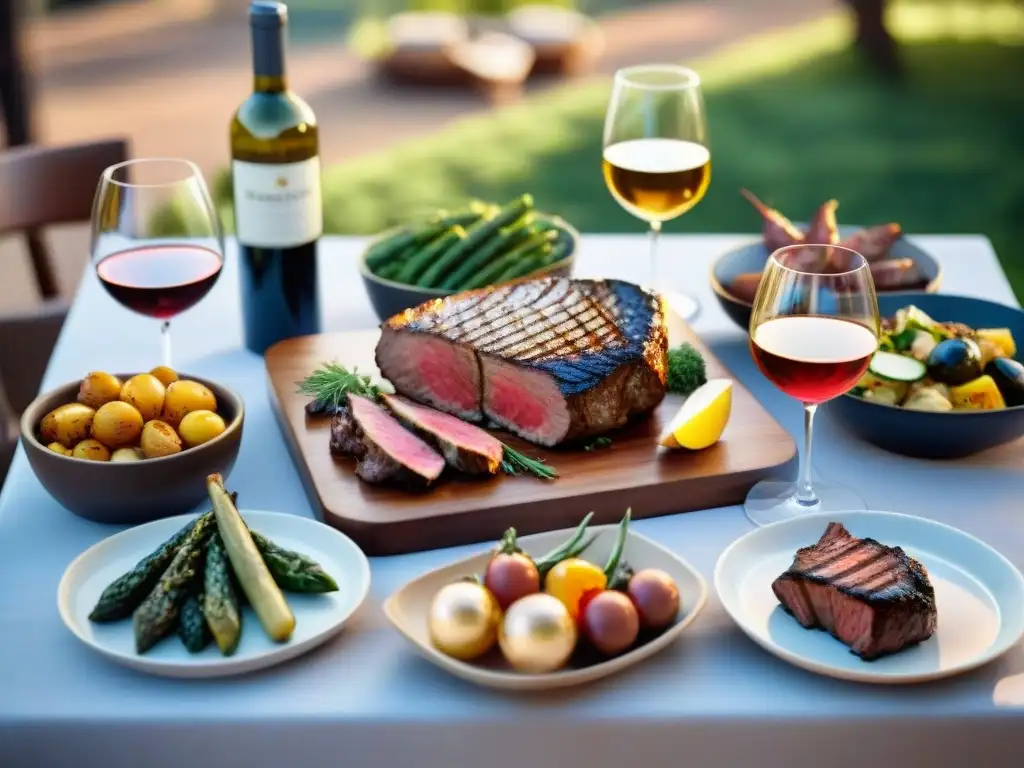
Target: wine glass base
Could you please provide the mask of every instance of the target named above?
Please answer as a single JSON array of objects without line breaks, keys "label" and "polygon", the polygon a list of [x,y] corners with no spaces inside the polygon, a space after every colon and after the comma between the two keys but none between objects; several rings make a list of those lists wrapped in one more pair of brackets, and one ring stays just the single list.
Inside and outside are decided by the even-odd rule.
[{"label": "wine glass base", "polygon": [[815,482],[813,486],[819,501],[813,505],[805,505],[795,498],[796,484],[791,482],[770,480],[758,482],[750,491],[744,503],[744,510],[748,518],[758,527],[808,514],[825,512],[867,510],[867,506],[863,498],[853,490],[844,486],[821,482]]},{"label": "wine glass base", "polygon": [[667,306],[677,315],[684,320],[691,320],[700,312],[700,303],[698,299],[688,294],[684,294],[667,288],[659,290]]}]

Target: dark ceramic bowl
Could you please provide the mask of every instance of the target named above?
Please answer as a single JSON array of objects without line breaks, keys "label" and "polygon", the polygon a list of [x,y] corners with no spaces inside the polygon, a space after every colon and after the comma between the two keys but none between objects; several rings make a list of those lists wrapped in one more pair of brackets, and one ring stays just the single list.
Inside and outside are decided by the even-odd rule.
[{"label": "dark ceramic bowl", "polygon": [[[137,524],[188,512],[207,498],[206,477],[213,472],[227,477],[235,462],[241,445],[245,406],[238,393],[203,378],[179,373],[181,378],[197,381],[210,389],[217,399],[218,412],[227,424],[225,432],[206,443],[170,456],[131,462],[99,462],[67,457],[50,451],[38,436],[38,426],[44,416],[58,406],[76,401],[80,381],[69,383],[40,396],[28,406],[21,418],[21,439],[33,472],[50,495],[73,514],[94,521],[113,524]],[[134,374],[115,374],[124,380]]]},{"label": "dark ceramic bowl", "polygon": [[[724,253],[717,258],[711,267],[710,282],[719,304],[734,323],[745,331],[749,329],[752,308],[752,304],[729,293],[727,287],[741,274],[762,272],[770,254],[764,246],[762,241],[758,239]],[[912,258],[926,283],[923,292],[933,293],[938,290],[941,280],[941,268],[934,258],[904,237],[893,245],[889,258],[897,259]],[[846,238],[858,230],[857,226],[844,226],[839,228],[841,238]],[[896,296],[922,292],[921,290],[909,291],[887,291],[879,295]]]},{"label": "dark ceramic bowl", "polygon": [[[932,459],[953,459],[966,457],[1015,440],[1024,435],[1024,406],[1009,407],[1001,410],[932,412],[909,410],[863,399],[848,394],[831,401],[828,406],[837,419],[853,434],[885,450],[912,457]],[[1018,346],[1016,358],[1020,362],[1024,353],[1024,310],[976,298],[939,294],[914,293],[879,296],[880,314],[890,318],[900,308],[913,304],[936,320],[961,322],[973,328],[1009,328]]]},{"label": "dark ceramic bowl", "polygon": [[[444,297],[459,292],[451,290],[423,288],[379,277],[369,270],[366,264],[366,256],[375,243],[391,235],[395,230],[387,230],[372,240],[359,258],[359,270],[372,305],[381,322],[398,313],[432,299]],[[530,274],[529,279],[552,275],[570,276],[579,240],[579,234],[573,227],[559,217],[545,213],[546,218],[554,220],[564,231],[570,243],[570,248],[566,255],[557,261]]]}]

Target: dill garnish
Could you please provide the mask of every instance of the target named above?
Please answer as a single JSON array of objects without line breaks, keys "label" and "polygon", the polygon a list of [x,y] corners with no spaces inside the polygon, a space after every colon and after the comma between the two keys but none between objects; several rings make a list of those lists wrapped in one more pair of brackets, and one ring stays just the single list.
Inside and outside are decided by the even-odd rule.
[{"label": "dill garnish", "polygon": [[331,362],[323,364],[311,374],[297,384],[299,393],[314,398],[313,407],[318,410],[335,410],[344,404],[348,393],[360,395],[376,400],[383,393],[390,393],[392,390],[388,382],[382,380],[380,385],[374,384],[368,374],[360,374],[355,367],[350,371],[340,364]]},{"label": "dill garnish", "polygon": [[524,472],[532,474],[539,478],[550,480],[558,476],[557,471],[552,467],[540,460],[530,458],[508,445],[503,443],[503,455],[501,466],[502,471],[510,475],[518,475]]}]

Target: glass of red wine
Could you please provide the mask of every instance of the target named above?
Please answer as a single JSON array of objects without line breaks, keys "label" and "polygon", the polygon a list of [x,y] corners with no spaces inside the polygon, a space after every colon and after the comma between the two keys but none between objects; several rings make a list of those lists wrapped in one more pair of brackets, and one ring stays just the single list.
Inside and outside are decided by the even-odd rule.
[{"label": "glass of red wine", "polygon": [[167,158],[146,158],[127,161],[107,168],[100,178],[93,204],[91,249],[93,262],[100,282],[114,299],[132,311],[161,321],[162,364],[171,367],[170,319],[199,302],[215,284],[222,270],[224,249],[221,224],[199,167],[187,160]]},{"label": "glass of red wine", "polygon": [[757,525],[764,525],[808,513],[863,509],[866,503],[857,493],[843,486],[812,481],[811,454],[814,416],[818,406],[851,390],[863,376],[878,345],[879,315],[875,287],[866,259],[855,251],[835,245],[793,245],[774,251],[766,264],[755,300],[750,323],[750,349],[758,368],[772,384],[804,405],[804,444],[797,483],[769,480],[759,482],[750,491],[745,502],[746,515]]}]

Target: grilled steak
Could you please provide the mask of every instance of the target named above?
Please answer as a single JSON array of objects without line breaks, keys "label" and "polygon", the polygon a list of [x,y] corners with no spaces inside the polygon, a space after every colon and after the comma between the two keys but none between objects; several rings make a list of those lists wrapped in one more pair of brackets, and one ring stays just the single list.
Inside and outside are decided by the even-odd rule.
[{"label": "grilled steak", "polygon": [[619,281],[575,280],[553,277],[469,291],[425,303],[385,321],[375,357],[382,374],[404,395],[467,419],[487,418],[533,442],[548,446],[572,439],[594,436],[625,424],[631,416],[649,412],[665,398],[668,344],[660,298],[632,284]]},{"label": "grilled steak", "polygon": [[382,399],[399,421],[417,434],[441,453],[448,465],[468,474],[494,474],[498,471],[504,450],[501,442],[483,430],[456,417],[393,395],[384,395]]},{"label": "grilled steak", "polygon": [[367,398],[348,394],[352,420],[358,428],[363,448],[357,459],[356,472],[359,477],[370,483],[380,483],[388,481],[411,486],[425,486],[434,481],[442,472],[445,466],[445,460],[426,443],[404,427],[382,407]]},{"label": "grilled steak", "polygon": [[335,410],[331,420],[329,446],[331,454],[338,456],[349,456],[358,457],[362,455],[365,450],[362,433],[358,425],[353,418],[351,408],[346,403]]},{"label": "grilled steak", "polygon": [[888,547],[870,538],[854,538],[841,523],[831,522],[816,545],[799,549],[790,568],[773,582],[772,589],[784,608],[805,628],[820,628],[828,631],[864,660],[873,660],[928,639],[936,631],[937,617],[934,591],[923,565],[911,558],[899,547]]}]

